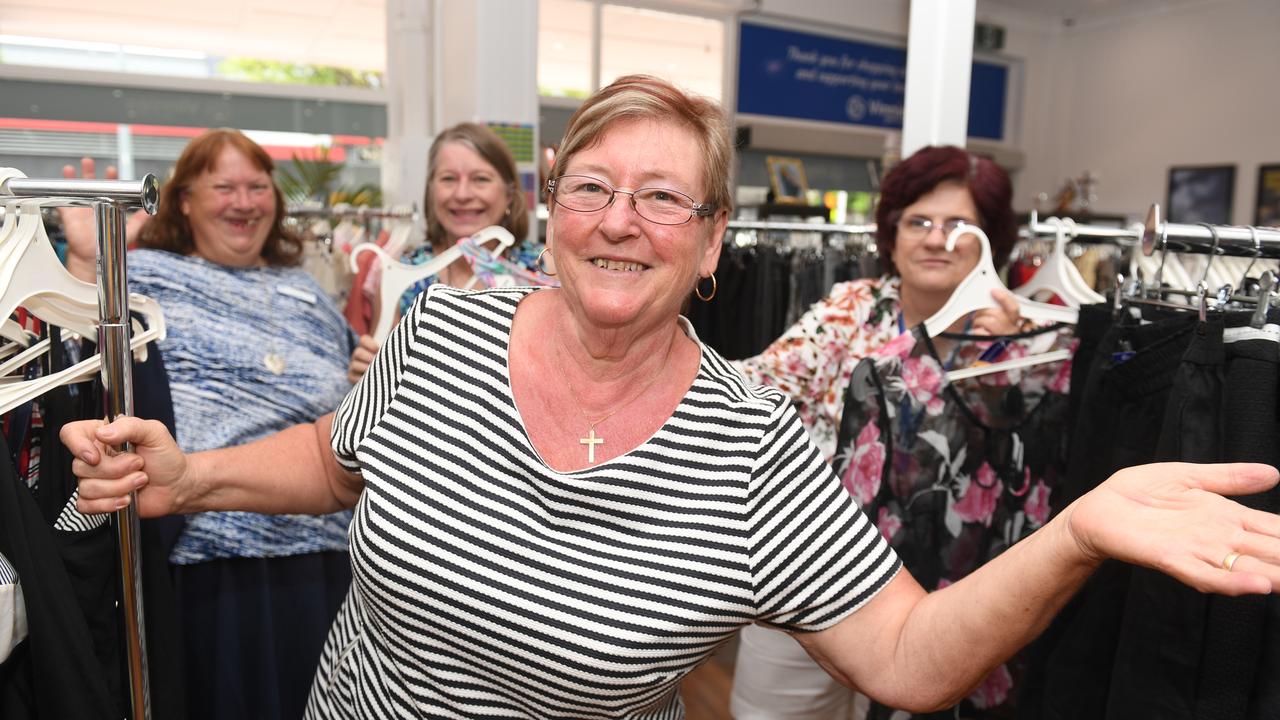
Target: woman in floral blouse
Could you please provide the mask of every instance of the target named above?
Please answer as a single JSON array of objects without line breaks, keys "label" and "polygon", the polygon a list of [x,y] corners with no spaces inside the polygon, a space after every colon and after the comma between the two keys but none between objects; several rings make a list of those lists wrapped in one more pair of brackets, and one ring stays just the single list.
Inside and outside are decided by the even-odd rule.
[{"label": "woman in floral blouse", "polygon": [[[926,147],[897,165],[883,178],[877,214],[877,242],[887,274],[839,284],[760,355],[738,364],[749,380],[788,392],[808,430],[829,460],[839,461],[837,444],[850,381],[862,360],[878,355],[898,359],[915,345],[909,332],[941,308],[979,259],[980,243],[973,235],[962,235],[951,253],[944,248],[947,235],[960,223],[981,226],[990,239],[994,263],[1003,266],[1017,238],[1017,223],[1011,206],[1012,188],[1008,175],[995,163],[955,147]],[[735,672],[732,712],[738,720],[848,718],[853,714],[854,693],[833,681],[789,636],[756,625],[743,630]],[[1019,329],[1018,309],[1012,298],[1002,294],[999,309],[980,312],[958,322],[952,331],[973,335],[1010,335]],[[973,346],[935,337],[933,348],[946,365],[962,362],[957,355],[971,352]],[[870,462],[879,443],[866,443],[868,450],[853,462]],[[940,402],[936,394],[919,398],[927,405]]]}]

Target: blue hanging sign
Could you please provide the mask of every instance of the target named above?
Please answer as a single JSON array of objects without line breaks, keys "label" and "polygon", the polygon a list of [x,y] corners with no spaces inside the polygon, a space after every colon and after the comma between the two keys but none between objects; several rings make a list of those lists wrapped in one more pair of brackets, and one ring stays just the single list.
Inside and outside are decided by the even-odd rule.
[{"label": "blue hanging sign", "polygon": [[[740,29],[737,112],[898,129],[902,127],[906,72],[906,51],[902,48],[850,40],[743,22]],[[1002,65],[974,61],[971,79],[968,133],[971,137],[1003,141],[1008,69]]]}]

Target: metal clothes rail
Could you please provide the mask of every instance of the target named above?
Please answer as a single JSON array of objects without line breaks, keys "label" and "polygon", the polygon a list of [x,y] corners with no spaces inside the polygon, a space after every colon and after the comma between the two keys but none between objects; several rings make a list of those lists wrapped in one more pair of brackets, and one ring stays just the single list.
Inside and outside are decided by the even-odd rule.
[{"label": "metal clothes rail", "polygon": [[[140,207],[149,214],[155,214],[159,193],[156,178],[150,174],[137,181],[78,179],[45,179],[12,177],[0,182],[0,196],[47,199],[46,205],[89,207],[94,211],[97,231],[97,280],[100,322],[98,339],[106,416],[108,420],[134,414],[126,256],[125,210]],[[115,513],[120,579],[120,605],[123,616],[130,706],[132,720],[149,720],[151,714],[145,643],[139,548],[139,529],[135,494],[127,507]]]},{"label": "metal clothes rail", "polygon": [[1280,229],[1249,226],[1171,223],[1162,219],[1159,204],[1153,204],[1147,215],[1142,236],[1142,246],[1145,253],[1149,255],[1160,250],[1242,257],[1280,258]]},{"label": "metal clothes rail", "polygon": [[388,207],[347,206],[341,204],[330,207],[321,207],[299,206],[291,207],[286,210],[286,216],[295,217],[355,218],[360,219],[388,218],[419,219],[420,213],[416,208]]},{"label": "metal clothes rail", "polygon": [[727,230],[797,231],[834,234],[873,235],[876,231],[876,224],[851,225],[839,224],[821,224],[798,222],[777,222],[763,221],[729,220]]},{"label": "metal clothes rail", "polygon": [[1127,228],[1076,223],[1072,220],[1051,217],[1041,220],[1034,210],[1026,227],[1031,236],[1054,236],[1061,230],[1066,233],[1068,238],[1087,242],[1093,241],[1108,244],[1135,245],[1141,240],[1143,231],[1141,226],[1136,223]]}]

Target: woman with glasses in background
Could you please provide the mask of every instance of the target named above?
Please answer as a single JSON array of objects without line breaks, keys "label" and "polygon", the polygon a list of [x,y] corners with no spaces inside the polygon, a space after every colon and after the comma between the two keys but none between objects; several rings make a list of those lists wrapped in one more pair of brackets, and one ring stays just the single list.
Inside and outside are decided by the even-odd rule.
[{"label": "woman with glasses in background", "polygon": [[[960,224],[977,225],[989,236],[994,263],[1001,268],[1017,240],[1017,222],[1011,205],[1012,187],[1007,173],[992,161],[956,147],[925,147],[897,165],[883,178],[877,213],[877,244],[886,274],[837,284],[826,298],[815,305],[762,354],[736,363],[750,381],[782,390],[790,396],[805,426],[829,462],[834,460],[847,389],[857,364],[891,341],[919,325],[944,306],[954,290],[978,262],[981,247],[975,235],[960,235],[953,252],[945,248],[947,236]],[[834,680],[787,634],[750,625],[743,630],[736,665],[732,707],[738,720],[854,718],[855,693]],[[973,335],[1009,335],[1019,328],[1018,304],[1002,293],[999,309],[978,312],[958,321],[951,331]],[[941,358],[951,357],[955,343],[938,337],[933,341]]]}]

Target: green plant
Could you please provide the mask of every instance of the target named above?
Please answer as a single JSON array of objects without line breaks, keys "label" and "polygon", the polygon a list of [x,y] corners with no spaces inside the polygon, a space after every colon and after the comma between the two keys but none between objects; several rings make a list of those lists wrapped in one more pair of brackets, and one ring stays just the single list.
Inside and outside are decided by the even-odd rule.
[{"label": "green plant", "polygon": [[344,203],[355,206],[381,206],[383,193],[377,184],[367,183],[351,187],[334,187],[346,164],[330,159],[331,148],[321,145],[305,158],[295,151],[291,156],[291,163],[277,166],[277,182],[288,204],[304,204],[309,201],[318,201],[327,206]]},{"label": "green plant", "polygon": [[378,88],[383,86],[383,76],[381,72],[329,66],[304,64],[239,57],[227,57],[218,62],[218,74],[224,78],[257,82],[347,87]]}]

